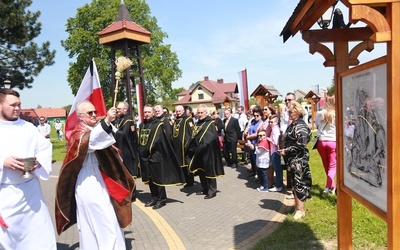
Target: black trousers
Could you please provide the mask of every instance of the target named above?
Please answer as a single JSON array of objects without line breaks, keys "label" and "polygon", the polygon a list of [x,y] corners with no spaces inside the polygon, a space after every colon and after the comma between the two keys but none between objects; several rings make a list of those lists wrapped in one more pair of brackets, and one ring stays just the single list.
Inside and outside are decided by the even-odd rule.
[{"label": "black trousers", "polygon": [[217,191],[217,183],[216,178],[206,178],[205,174],[203,171],[199,171],[199,176],[201,184],[203,188],[203,190],[202,190],[204,194],[212,195],[216,193]]},{"label": "black trousers", "polygon": [[164,186],[160,186],[156,185],[153,183],[151,177],[149,181],[149,186],[152,198],[158,201],[166,201],[167,197],[166,192],[166,190]]},{"label": "black trousers", "polygon": [[184,175],[185,181],[186,179],[186,184],[190,186],[194,184],[194,175],[190,172],[188,167],[182,167],[182,171]]},{"label": "black trousers", "polygon": [[[226,162],[229,166],[233,164],[237,164],[237,142],[228,142],[224,141],[223,146],[223,152]],[[231,157],[230,155],[231,153]]]}]

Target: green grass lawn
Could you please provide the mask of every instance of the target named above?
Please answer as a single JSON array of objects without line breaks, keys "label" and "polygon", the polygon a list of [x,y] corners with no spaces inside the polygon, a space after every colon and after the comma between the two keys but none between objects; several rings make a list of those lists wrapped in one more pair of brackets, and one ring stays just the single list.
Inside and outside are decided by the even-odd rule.
[{"label": "green grass lawn", "polygon": [[55,130],[54,127],[52,127],[50,135],[50,141],[52,142],[53,148],[53,158],[52,156],[53,161],[57,161],[57,162],[61,161],[61,163],[64,159],[66,151],[66,142],[65,140],[61,141],[57,139],[57,135]]},{"label": "green grass lawn", "polygon": [[[253,248],[254,250],[263,249],[281,250],[282,249],[325,249],[323,242],[332,242],[336,245],[337,233],[337,221],[336,196],[324,197],[321,194],[325,186],[326,178],[320,157],[316,150],[311,150],[310,165],[313,179],[312,194],[312,200],[305,203],[306,217],[300,221],[294,221],[292,213],[285,219],[278,229],[260,242]],[[386,249],[387,243],[387,232],[386,223],[355,200],[353,200],[353,249]],[[58,161],[63,161],[65,155],[66,145],[66,141],[58,141],[56,133],[52,127],[51,138],[53,145],[53,160]]]},{"label": "green grass lawn", "polygon": [[[335,245],[332,249],[336,249],[337,233],[337,221],[336,196],[323,197],[321,194],[325,187],[326,177],[319,154],[316,150],[310,150],[311,155],[310,160],[310,166],[312,174],[313,185],[311,190],[313,198],[305,203],[306,217],[300,221],[293,221],[293,214],[290,214],[283,222],[276,231],[271,234],[256,245],[252,250],[265,249],[325,249],[326,247],[322,242],[329,242]],[[352,211],[353,215],[353,249],[386,249],[387,243],[387,228],[386,222],[381,219],[372,212],[353,199],[353,207]],[[311,143],[307,146],[311,147]]]}]

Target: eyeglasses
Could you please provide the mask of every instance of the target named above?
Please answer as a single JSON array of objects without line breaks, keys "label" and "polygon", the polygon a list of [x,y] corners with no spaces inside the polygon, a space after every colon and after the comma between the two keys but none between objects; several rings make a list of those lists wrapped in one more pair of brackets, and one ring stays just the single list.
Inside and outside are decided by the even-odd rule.
[{"label": "eyeglasses", "polygon": [[266,134],[259,134],[258,137],[262,137],[267,135]]},{"label": "eyeglasses", "polygon": [[265,111],[266,111],[270,110],[267,108],[262,109]]},{"label": "eyeglasses", "polygon": [[254,115],[254,117],[260,117],[260,115]]},{"label": "eyeglasses", "polygon": [[290,102],[294,99],[285,99],[285,102]]},{"label": "eyeglasses", "polygon": [[97,115],[97,110],[92,110],[94,111],[90,111],[86,112],[87,115],[92,116],[94,115],[92,114]]}]

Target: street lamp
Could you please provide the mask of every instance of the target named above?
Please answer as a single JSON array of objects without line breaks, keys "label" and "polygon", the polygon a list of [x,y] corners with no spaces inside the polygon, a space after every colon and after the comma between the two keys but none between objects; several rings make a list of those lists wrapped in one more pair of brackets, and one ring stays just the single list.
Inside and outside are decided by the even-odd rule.
[{"label": "street lamp", "polygon": [[11,81],[9,80],[5,80],[3,83],[3,88],[6,89],[10,89],[11,87]]},{"label": "street lamp", "polygon": [[338,0],[336,0],[333,5],[331,5],[325,13],[319,18],[317,22],[319,26],[323,29],[327,29],[331,22],[335,7],[338,2]]}]

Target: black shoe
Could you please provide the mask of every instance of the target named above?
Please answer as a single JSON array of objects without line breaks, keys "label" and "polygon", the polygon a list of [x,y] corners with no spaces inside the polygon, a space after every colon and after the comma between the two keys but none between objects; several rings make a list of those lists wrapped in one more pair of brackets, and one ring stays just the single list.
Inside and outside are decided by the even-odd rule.
[{"label": "black shoe", "polygon": [[154,199],[149,202],[145,203],[145,207],[148,207],[156,205],[157,201],[157,200]]},{"label": "black shoe", "polygon": [[235,163],[234,162],[231,166],[231,168],[237,168],[237,164]]},{"label": "black shoe", "polygon": [[154,208],[155,210],[160,208],[166,205],[166,202],[164,201],[159,201],[153,206],[153,210]]},{"label": "black shoe", "polygon": [[192,183],[190,184],[186,184],[182,187],[185,188],[191,187],[195,184]]},{"label": "black shoe", "polygon": [[213,194],[208,194],[203,198],[206,199],[210,199],[216,197],[216,193],[211,193]]},{"label": "black shoe", "polygon": [[205,195],[207,194],[202,191],[198,191],[200,192],[196,192],[196,195]]}]

